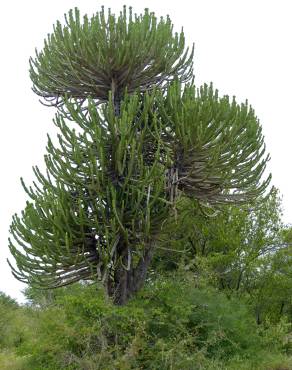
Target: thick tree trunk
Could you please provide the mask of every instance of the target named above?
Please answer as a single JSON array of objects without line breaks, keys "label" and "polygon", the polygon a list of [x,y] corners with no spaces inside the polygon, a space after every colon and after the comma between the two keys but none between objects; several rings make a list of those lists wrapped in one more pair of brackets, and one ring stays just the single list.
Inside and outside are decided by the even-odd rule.
[{"label": "thick tree trunk", "polygon": [[116,267],[114,271],[113,276],[108,277],[106,284],[107,295],[112,299],[114,304],[119,305],[123,305],[127,303],[130,298],[142,288],[145,282],[149,265],[150,265],[153,255],[154,249],[154,245],[150,243],[136,266],[134,268],[131,264],[127,270],[126,268],[128,264],[128,257],[124,250],[121,256],[121,263]]},{"label": "thick tree trunk", "polygon": [[[146,277],[148,268],[151,262],[154,250],[154,242],[149,242],[145,249],[144,253],[135,267],[133,266],[131,260],[129,264],[128,248],[122,243],[117,246],[117,255],[120,259],[117,266],[114,267],[113,276],[108,276],[107,280],[105,284],[107,295],[112,299],[114,304],[119,305],[125,305],[131,297],[143,287]],[[114,77],[111,84],[112,100],[114,107],[114,113],[118,118],[120,115],[120,95],[117,82]]]}]

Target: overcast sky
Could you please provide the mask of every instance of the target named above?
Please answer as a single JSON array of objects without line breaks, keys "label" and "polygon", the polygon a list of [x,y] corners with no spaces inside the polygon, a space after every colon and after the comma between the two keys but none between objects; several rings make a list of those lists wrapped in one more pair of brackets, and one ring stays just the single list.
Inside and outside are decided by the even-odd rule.
[{"label": "overcast sky", "polygon": [[160,16],[170,15],[176,30],[183,28],[188,44],[195,43],[194,69],[197,85],[212,81],[221,94],[235,95],[238,101],[243,101],[247,98],[254,108],[263,128],[267,149],[272,154],[269,169],[273,176],[272,183],[279,188],[283,196],[284,223],[292,223],[292,203],[291,174],[292,148],[292,97],[291,93],[292,79],[292,29],[290,0],[206,0],[130,1],[66,0],[32,1],[8,0],[1,4],[0,40],[1,44],[1,132],[0,159],[1,163],[0,252],[0,290],[22,301],[21,291],[25,286],[16,281],[11,274],[6,262],[9,253],[7,245],[8,231],[12,215],[21,211],[25,204],[26,196],[20,185],[19,179],[22,175],[28,184],[33,180],[32,165],[42,165],[47,133],[54,134],[55,130],[52,121],[55,109],[42,106],[32,92],[28,72],[28,59],[34,52],[35,46],[41,50],[45,36],[52,31],[52,25],[58,19],[63,21],[63,14],[76,5],[82,12],[90,15],[100,9],[101,5],[111,8],[113,12],[118,12],[124,4],[133,6],[134,11],[141,12],[146,6]]}]

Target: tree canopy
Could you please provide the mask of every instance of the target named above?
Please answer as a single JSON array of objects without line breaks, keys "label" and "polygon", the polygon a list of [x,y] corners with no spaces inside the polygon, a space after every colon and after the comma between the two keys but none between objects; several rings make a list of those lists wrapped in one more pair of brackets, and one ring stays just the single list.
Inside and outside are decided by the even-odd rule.
[{"label": "tree canopy", "polygon": [[193,51],[185,47],[184,33],[174,33],[170,17],[158,19],[146,9],[143,15],[134,15],[124,7],[118,18],[103,9],[91,18],[84,16],[82,21],[77,8],[65,16],[65,26],[59,21],[45,42],[44,49],[30,60],[33,89],[45,102],[58,108],[54,122],[59,132],[57,144],[49,138],[45,158],[47,170],[45,175],[35,166],[36,182],[30,187],[21,182],[30,198],[22,214],[14,216],[11,228],[10,250],[16,261],[16,268],[10,263],[14,276],[21,281],[43,288],[54,288],[82,280],[102,280],[110,297],[118,304],[123,304],[143,286],[163,225],[177,216],[179,201],[184,198],[194,199],[203,205],[217,207],[226,204],[240,204],[251,203],[266,191],[271,176],[262,181],[262,175],[269,158],[266,154],[262,130],[254,111],[247,102],[240,104],[226,96],[220,97],[218,91],[212,85],[194,86],[192,65]]}]

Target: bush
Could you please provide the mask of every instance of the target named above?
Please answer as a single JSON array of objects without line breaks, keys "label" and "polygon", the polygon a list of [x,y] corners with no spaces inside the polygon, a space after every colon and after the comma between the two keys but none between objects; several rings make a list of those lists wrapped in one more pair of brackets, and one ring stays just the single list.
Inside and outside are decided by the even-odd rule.
[{"label": "bush", "polygon": [[29,360],[29,356],[18,356],[13,352],[8,351],[10,350],[3,350],[0,354],[0,366],[1,370],[28,370],[30,369],[28,364]]},{"label": "bush", "polygon": [[178,276],[170,278],[162,278],[148,284],[144,290],[126,306],[119,307],[106,300],[101,287],[77,285],[58,290],[53,303],[45,307],[18,307],[5,324],[12,334],[17,326],[22,335],[20,344],[13,340],[6,340],[4,349],[0,358],[0,369],[11,369],[3,365],[5,356],[11,359],[10,363],[15,363],[15,369],[48,370],[79,369],[100,370],[118,369],[122,370],[135,369],[179,370],[214,369],[276,369],[277,364],[288,364],[290,359],[281,354],[287,347],[283,341],[288,329],[287,324],[282,322],[281,327],[274,327],[258,329],[248,308],[238,300],[228,298],[223,294],[211,289],[194,287],[194,283]]}]

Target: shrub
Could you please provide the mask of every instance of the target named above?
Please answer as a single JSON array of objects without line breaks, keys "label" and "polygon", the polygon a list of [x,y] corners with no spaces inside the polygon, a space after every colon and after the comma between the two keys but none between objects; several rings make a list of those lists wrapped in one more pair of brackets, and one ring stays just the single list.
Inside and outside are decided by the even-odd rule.
[{"label": "shrub", "polygon": [[[105,297],[101,288],[77,284],[69,288],[64,288],[57,291],[53,302],[44,306],[19,307],[13,310],[7,310],[4,328],[7,335],[0,358],[0,369],[41,370],[72,370],[76,369],[101,370],[155,369],[159,370],[234,369],[268,369],[275,370],[279,364],[284,364],[282,368],[291,362],[288,357],[280,353],[288,350],[287,343],[282,343],[289,329],[288,324],[283,322],[277,326],[258,327],[247,307],[239,300],[227,298],[224,294],[210,288],[195,287],[194,281],[176,275],[171,278],[160,278],[148,283],[147,287],[126,306],[115,306]],[[9,362],[15,367],[8,367]]]}]

